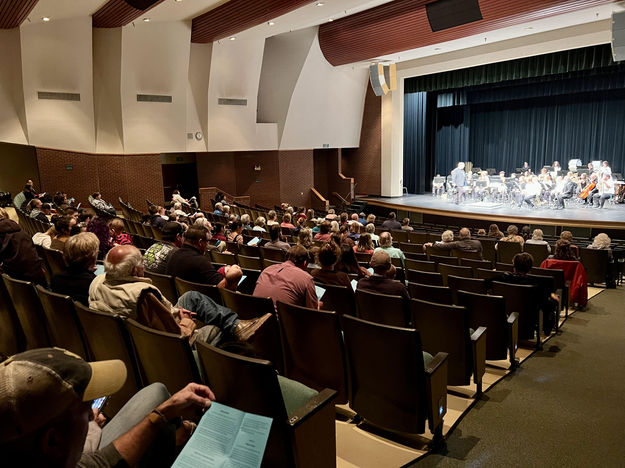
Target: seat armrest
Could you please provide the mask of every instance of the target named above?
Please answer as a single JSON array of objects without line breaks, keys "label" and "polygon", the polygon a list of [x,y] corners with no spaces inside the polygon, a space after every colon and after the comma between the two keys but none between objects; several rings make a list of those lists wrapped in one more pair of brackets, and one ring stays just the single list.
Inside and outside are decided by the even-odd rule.
[{"label": "seat armrest", "polygon": [[442,431],[442,426],[443,418],[447,410],[447,387],[448,365],[448,353],[438,352],[434,357],[425,370],[428,416],[430,431],[434,434],[437,430]]},{"label": "seat armrest", "polygon": [[507,317],[508,331],[508,340],[510,359],[511,363],[515,362],[515,358],[516,352],[518,348],[518,321],[519,315],[517,312],[513,312]]},{"label": "seat armrest", "polygon": [[482,378],[485,372],[486,339],[487,333],[486,327],[479,327],[471,336],[471,340],[473,355],[473,367],[474,381],[478,386],[478,393],[481,393],[481,386]]},{"label": "seat armrest", "polygon": [[304,405],[291,412],[288,416],[288,424],[294,428],[302,423],[324,407],[329,404],[331,404],[337,395],[337,391],[330,389],[324,389],[305,403]]}]

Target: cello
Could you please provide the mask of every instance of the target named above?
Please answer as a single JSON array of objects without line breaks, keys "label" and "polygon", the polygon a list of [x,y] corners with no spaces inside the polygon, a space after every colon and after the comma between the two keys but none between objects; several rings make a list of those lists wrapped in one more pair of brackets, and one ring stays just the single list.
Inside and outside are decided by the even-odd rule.
[{"label": "cello", "polygon": [[581,192],[579,196],[580,199],[586,199],[590,193],[590,192],[596,188],[596,183],[591,181]]}]

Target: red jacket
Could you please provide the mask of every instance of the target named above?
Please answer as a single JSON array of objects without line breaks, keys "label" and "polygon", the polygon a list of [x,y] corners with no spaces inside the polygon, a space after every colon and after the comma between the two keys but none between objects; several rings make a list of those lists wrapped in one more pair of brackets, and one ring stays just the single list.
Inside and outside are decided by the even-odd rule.
[{"label": "red jacket", "polygon": [[541,263],[540,267],[550,269],[559,269],[564,270],[565,281],[569,287],[569,300],[570,304],[577,303],[584,308],[588,302],[587,285],[587,274],[581,262],[577,261],[570,261],[551,259],[546,259]]}]

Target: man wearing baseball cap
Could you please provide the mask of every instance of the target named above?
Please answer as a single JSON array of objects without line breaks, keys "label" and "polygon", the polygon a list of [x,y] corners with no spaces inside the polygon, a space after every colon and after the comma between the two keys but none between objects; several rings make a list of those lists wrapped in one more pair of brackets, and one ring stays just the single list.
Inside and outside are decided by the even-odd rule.
[{"label": "man wearing baseball cap", "polygon": [[[111,430],[116,436],[112,442],[89,454],[82,453],[89,422],[94,416],[91,406],[92,400],[113,394],[121,388],[126,378],[126,369],[123,361],[113,360],[87,363],[78,356],[60,348],[42,348],[28,351],[12,356],[0,364],[0,452],[3,466],[89,467],[132,466],[138,464],[156,442],[161,448],[175,447],[173,422],[185,416],[192,415],[209,407],[214,395],[208,387],[197,384],[190,384],[170,398],[161,384],[154,384],[137,393],[110,422]],[[161,457],[161,462],[169,467],[175,454],[170,450],[169,456]],[[155,389],[162,388],[160,400],[151,399]],[[168,432],[172,443],[164,443],[163,438]]]}]

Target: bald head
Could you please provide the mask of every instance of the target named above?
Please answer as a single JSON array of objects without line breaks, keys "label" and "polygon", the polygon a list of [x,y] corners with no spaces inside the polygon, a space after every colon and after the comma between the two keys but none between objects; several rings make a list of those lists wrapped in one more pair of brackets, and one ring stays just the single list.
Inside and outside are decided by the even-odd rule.
[{"label": "bald head", "polygon": [[104,267],[108,279],[120,279],[135,276],[143,276],[144,271],[143,264],[143,258],[139,249],[131,245],[122,245],[115,247],[109,251],[104,261]]},{"label": "bald head", "polygon": [[463,240],[470,239],[471,236],[470,231],[468,228],[462,228],[459,232],[459,238]]}]

